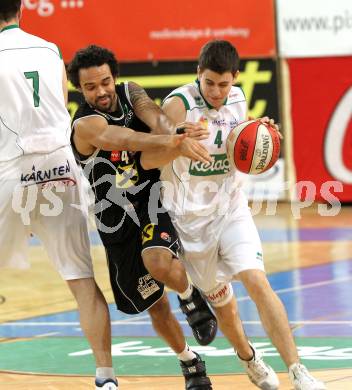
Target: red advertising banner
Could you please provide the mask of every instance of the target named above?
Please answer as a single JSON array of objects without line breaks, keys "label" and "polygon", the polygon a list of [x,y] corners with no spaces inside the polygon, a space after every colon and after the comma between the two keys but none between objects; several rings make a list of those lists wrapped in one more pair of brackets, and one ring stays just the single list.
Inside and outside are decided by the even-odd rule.
[{"label": "red advertising banner", "polygon": [[293,147],[297,181],[302,183],[298,186],[301,198],[308,198],[332,202],[335,197],[344,202],[352,202],[352,61],[352,57],[342,57],[338,58],[288,60],[290,72],[293,133]]},{"label": "red advertising banner", "polygon": [[196,0],[185,0],[176,1],[155,0],[148,2],[141,1],[91,0],[23,0],[24,8],[22,26],[25,30],[57,44],[62,51],[66,62],[70,61],[75,51],[90,44],[102,45],[114,51],[120,61],[137,61],[194,59],[198,57],[200,47],[210,39],[225,39],[234,43],[242,58],[274,57],[276,52],[275,37],[274,0],[219,0],[215,2]]}]

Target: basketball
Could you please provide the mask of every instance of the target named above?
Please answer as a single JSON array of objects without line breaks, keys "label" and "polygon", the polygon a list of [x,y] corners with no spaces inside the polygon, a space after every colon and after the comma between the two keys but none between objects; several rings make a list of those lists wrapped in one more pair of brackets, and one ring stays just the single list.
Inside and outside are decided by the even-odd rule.
[{"label": "basketball", "polygon": [[226,145],[228,158],[232,167],[242,172],[254,175],[262,173],[271,168],[279,158],[280,150],[280,139],[277,131],[268,125],[262,123],[258,120],[252,120],[243,122],[230,131]]}]

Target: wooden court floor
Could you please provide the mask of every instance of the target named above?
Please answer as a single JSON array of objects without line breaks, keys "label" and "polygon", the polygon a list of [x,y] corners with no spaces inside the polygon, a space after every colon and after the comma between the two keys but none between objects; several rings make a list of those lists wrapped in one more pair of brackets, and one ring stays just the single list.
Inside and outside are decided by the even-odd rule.
[{"label": "wooden court floor", "polygon": [[[0,372],[0,388],[3,390],[38,390],[74,390],[83,390],[93,388],[94,377],[65,377],[53,376],[23,375]],[[122,377],[119,380],[119,387],[123,390],[179,390],[184,389],[184,382],[182,377]],[[350,370],[331,370],[323,372],[315,372],[316,376],[325,382],[329,390],[348,390],[352,389],[352,369]],[[247,376],[243,375],[213,375],[211,378],[214,390],[245,390],[253,389],[257,388],[249,382]],[[293,389],[286,374],[279,373],[280,385],[280,390],[286,390]]]},{"label": "wooden court floor", "polygon": [[[352,257],[352,237],[347,236],[342,239],[334,240],[334,234],[326,234],[329,228],[342,230],[352,229],[352,207],[344,206],[337,215],[330,217],[320,215],[317,205],[301,210],[302,218],[294,218],[291,204],[279,204],[274,215],[265,215],[265,206],[255,217],[256,225],[264,231],[281,232],[280,238],[265,241],[263,245],[266,261],[267,274],[300,269],[314,265],[335,263]],[[75,309],[76,305],[65,285],[52,268],[41,247],[31,247],[30,254],[32,265],[31,269],[25,271],[1,270],[0,277],[0,298],[5,297],[0,306],[0,324],[9,321],[13,321]],[[33,375],[26,373],[1,371],[1,361],[7,357],[1,355],[1,344],[16,341],[2,336],[0,332],[0,389],[54,389],[60,390],[93,388],[93,377],[83,376]],[[127,376],[119,378],[121,390],[173,390],[184,388],[182,377],[134,377]],[[326,382],[328,390],[352,390],[352,365],[350,369],[318,370],[315,375]],[[245,375],[238,374],[234,375],[211,375],[214,390],[230,389],[245,390],[254,388]],[[109,286],[104,257],[104,249],[100,246],[92,246],[92,253],[94,258],[96,278],[109,302],[114,301]],[[301,235],[296,233],[301,229],[314,229],[326,235],[326,239],[300,239]],[[281,390],[292,389],[286,373],[280,373]],[[289,239],[285,240],[286,235]]]}]

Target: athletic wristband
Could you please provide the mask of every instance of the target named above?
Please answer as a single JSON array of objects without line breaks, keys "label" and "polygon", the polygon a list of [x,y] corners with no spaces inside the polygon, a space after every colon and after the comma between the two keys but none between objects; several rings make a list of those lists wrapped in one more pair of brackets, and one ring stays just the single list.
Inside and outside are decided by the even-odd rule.
[{"label": "athletic wristband", "polygon": [[185,133],[185,129],[187,128],[184,127],[178,127],[180,128],[176,128],[176,134],[184,134]]}]

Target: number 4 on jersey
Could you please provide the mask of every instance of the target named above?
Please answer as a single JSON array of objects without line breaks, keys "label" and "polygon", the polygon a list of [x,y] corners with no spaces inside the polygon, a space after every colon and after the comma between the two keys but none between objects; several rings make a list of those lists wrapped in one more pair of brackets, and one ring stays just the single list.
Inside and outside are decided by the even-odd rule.
[{"label": "number 4 on jersey", "polygon": [[25,77],[29,80],[31,79],[32,80],[33,90],[33,95],[34,107],[39,107],[40,100],[39,93],[39,73],[36,71],[33,71],[29,72],[24,72]]},{"label": "number 4 on jersey", "polygon": [[217,148],[220,148],[223,142],[222,141],[222,131],[220,130],[219,129],[215,138],[214,143],[215,144],[219,147]]}]

